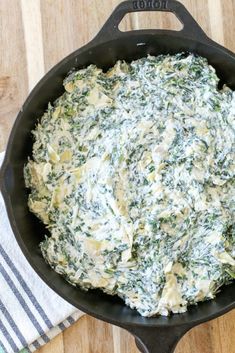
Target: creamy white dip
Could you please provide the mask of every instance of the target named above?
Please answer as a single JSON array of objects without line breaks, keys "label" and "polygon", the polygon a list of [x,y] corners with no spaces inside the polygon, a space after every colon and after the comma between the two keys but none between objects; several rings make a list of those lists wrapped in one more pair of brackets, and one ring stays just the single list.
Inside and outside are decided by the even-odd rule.
[{"label": "creamy white dip", "polygon": [[49,229],[50,235],[41,244],[42,253],[47,262],[71,283],[84,289],[99,288],[109,294],[120,296],[131,308],[135,308],[144,316],[184,312],[188,305],[213,298],[220,287],[235,278],[235,191],[235,93],[225,86],[219,91],[217,74],[204,58],[192,55],[178,54],[173,56],[150,56],[128,63],[119,61],[106,73],[92,65],[85,69],[73,72],[64,81],[65,93],[49,106],[33,133],[35,138],[32,157],[24,169],[26,186],[30,188],[29,207]]}]

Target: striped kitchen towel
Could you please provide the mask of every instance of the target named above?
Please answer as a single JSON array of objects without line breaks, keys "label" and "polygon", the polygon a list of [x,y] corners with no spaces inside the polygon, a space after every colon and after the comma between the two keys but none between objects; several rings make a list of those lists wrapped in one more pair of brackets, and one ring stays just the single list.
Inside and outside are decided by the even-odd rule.
[{"label": "striped kitchen towel", "polygon": [[[22,352],[20,353],[32,352],[47,342],[73,323],[84,314],[66,302],[49,288],[34,271],[26,260],[15,239],[8,220],[2,196],[0,193],[0,353],[9,353]],[[0,153],[0,166],[3,159],[3,153]]]}]

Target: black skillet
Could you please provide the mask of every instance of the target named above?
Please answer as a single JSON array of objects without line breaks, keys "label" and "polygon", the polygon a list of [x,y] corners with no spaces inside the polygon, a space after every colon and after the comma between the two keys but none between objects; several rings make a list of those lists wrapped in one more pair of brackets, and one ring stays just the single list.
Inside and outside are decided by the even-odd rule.
[{"label": "black skillet", "polygon": [[[97,290],[85,292],[68,284],[62,277],[54,272],[44,261],[40,253],[38,245],[43,238],[46,231],[44,227],[33,214],[29,212],[27,205],[27,192],[25,188],[22,171],[28,157],[31,153],[33,143],[30,131],[34,128],[36,122],[47,107],[47,102],[52,101],[63,92],[62,83],[63,79],[72,68],[80,68],[93,63],[105,69],[109,68],[119,59],[130,61],[150,54],[154,55],[170,53],[171,54],[184,51],[197,53],[207,58],[216,69],[221,81],[226,83],[235,90],[235,55],[231,52],[209,39],[181,3],[173,0],[142,0],[138,1],[125,1],[117,7],[96,37],[85,46],[71,54],[50,70],[34,89],[27,99],[18,115],[10,136],[0,178],[2,193],[5,201],[10,222],[16,238],[24,254],[33,268],[52,289],[73,305],[85,312],[95,317],[126,329],[135,336],[137,345],[142,353],[172,353],[179,339],[190,329],[194,326],[224,314],[235,307],[235,284],[225,287],[218,295],[215,300],[201,303],[197,306],[189,307],[188,312],[167,317],[143,318],[135,311],[126,306],[119,298],[106,295]],[[120,32],[118,26],[124,15],[136,11],[162,11],[173,12],[183,24],[183,29],[179,31],[153,29],[124,32]]]}]

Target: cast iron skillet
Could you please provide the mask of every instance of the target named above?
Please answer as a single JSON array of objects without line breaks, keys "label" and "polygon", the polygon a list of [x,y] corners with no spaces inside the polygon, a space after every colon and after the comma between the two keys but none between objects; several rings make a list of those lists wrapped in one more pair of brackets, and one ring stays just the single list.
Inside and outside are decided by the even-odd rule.
[{"label": "cast iron skillet", "polygon": [[[56,292],[73,305],[85,312],[95,317],[126,329],[135,336],[137,345],[142,353],[172,353],[179,339],[190,329],[194,326],[223,314],[235,307],[235,284],[225,287],[215,300],[201,303],[197,306],[190,307],[187,313],[167,317],[143,318],[135,311],[126,306],[119,298],[106,295],[99,291],[92,290],[85,292],[68,284],[63,278],[52,270],[45,262],[42,257],[38,246],[46,231],[42,223],[27,209],[27,192],[25,188],[22,170],[27,158],[31,153],[33,143],[30,131],[34,128],[36,122],[42,115],[49,101],[51,102],[63,92],[62,83],[63,79],[73,67],[80,68],[93,63],[105,69],[109,68],[119,59],[130,61],[150,54],[154,55],[170,53],[171,54],[183,51],[197,53],[207,58],[216,69],[220,79],[231,87],[235,89],[235,55],[231,52],[209,39],[181,3],[173,0],[139,0],[137,1],[125,1],[117,7],[96,37],[88,44],[65,58],[51,70],[37,85],[27,99],[18,115],[10,136],[0,178],[2,192],[13,231],[18,242],[24,254],[33,268],[46,283]],[[135,11],[165,11],[172,12],[177,16],[184,26],[181,31],[161,30],[144,30],[124,32],[119,31],[118,26],[124,15]]]}]

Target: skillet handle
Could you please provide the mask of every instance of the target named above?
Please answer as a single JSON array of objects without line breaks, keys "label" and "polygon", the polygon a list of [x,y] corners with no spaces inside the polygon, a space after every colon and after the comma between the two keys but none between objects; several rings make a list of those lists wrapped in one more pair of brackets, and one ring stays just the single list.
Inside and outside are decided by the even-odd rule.
[{"label": "skillet handle", "polygon": [[167,328],[157,327],[153,328],[149,327],[148,328],[144,327],[126,328],[130,333],[134,335],[137,348],[139,349],[141,353],[174,353],[177,344],[181,338],[191,327],[187,326],[180,326],[178,327],[165,327]]},{"label": "skillet handle", "polygon": [[[205,40],[207,36],[182,3],[175,0],[128,0],[119,4],[113,12],[109,18],[100,31],[94,39],[97,42],[103,42],[124,36],[125,32],[120,31],[118,27],[121,21],[125,15],[132,12],[154,11],[173,12],[183,25],[183,27],[180,33],[189,38],[196,40]],[[149,33],[154,34],[161,33],[161,34],[173,32],[175,33],[177,31],[167,30],[151,29],[149,30],[144,30],[145,33]]]}]

